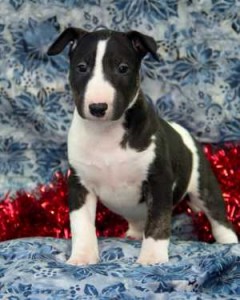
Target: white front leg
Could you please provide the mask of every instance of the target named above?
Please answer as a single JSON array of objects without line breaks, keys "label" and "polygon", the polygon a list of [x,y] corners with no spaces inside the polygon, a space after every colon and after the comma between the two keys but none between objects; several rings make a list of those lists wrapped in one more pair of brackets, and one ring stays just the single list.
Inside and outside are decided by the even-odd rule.
[{"label": "white front leg", "polygon": [[85,202],[79,209],[75,210],[70,213],[70,221],[72,237],[72,252],[67,264],[80,265],[95,264],[99,261],[98,246],[95,224],[96,207],[97,201],[95,195],[88,193],[86,197]]}]

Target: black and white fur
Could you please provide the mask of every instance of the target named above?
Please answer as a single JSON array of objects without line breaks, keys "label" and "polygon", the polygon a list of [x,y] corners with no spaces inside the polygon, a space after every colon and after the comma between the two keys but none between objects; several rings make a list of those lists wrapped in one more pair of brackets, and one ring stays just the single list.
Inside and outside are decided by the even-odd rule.
[{"label": "black and white fur", "polygon": [[140,254],[137,262],[143,264],[163,263],[168,261],[168,249],[171,227],[172,208],[188,193],[191,207],[205,212],[211,224],[214,237],[218,243],[237,243],[238,239],[226,217],[224,202],[216,179],[200,147],[187,130],[175,123],[169,123],[159,118],[151,106],[145,101],[140,88],[139,70],[142,58],[149,52],[157,59],[156,44],[152,38],[135,31],[125,33],[103,30],[91,33],[75,28],[67,28],[49,48],[48,55],[57,55],[70,43],[70,72],[69,77],[76,108],[74,114],[68,137],[68,156],[71,169],[69,180],[69,200],[72,237],[72,253],[68,263],[78,265],[97,263],[99,259],[97,238],[95,231],[95,220],[97,197],[112,211],[122,216],[128,221],[129,227],[126,235],[139,239],[143,239]]}]

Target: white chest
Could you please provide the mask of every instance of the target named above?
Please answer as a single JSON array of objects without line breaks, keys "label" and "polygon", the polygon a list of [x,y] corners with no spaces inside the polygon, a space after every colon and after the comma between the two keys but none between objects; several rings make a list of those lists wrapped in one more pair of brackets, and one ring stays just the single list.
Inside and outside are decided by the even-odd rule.
[{"label": "white chest", "polygon": [[[149,166],[155,156],[155,145],[153,142],[144,152],[137,152],[131,148],[123,149],[120,145],[124,132],[120,123],[112,125],[110,124],[97,124],[94,129],[94,124],[79,118],[75,111],[71,129],[70,127],[68,142],[68,154],[70,164],[74,167],[84,186],[99,197],[103,203],[113,211],[131,219],[133,212],[144,217],[146,206],[138,204],[141,196],[141,188],[143,180],[147,177]],[[135,211],[131,210],[134,207]]]}]

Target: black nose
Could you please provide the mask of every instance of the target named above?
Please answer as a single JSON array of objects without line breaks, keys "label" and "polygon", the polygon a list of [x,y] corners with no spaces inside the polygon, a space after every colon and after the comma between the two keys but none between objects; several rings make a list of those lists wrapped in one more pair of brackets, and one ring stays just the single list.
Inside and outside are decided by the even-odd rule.
[{"label": "black nose", "polygon": [[107,103],[94,103],[89,105],[89,109],[91,114],[96,117],[102,117],[104,116],[106,111],[108,107]]}]

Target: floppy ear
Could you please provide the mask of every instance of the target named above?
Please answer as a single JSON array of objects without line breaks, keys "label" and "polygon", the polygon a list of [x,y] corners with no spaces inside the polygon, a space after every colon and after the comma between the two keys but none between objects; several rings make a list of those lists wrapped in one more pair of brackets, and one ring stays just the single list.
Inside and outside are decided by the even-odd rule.
[{"label": "floppy ear", "polygon": [[157,54],[157,45],[155,40],[151,37],[147,35],[145,35],[137,31],[131,31],[126,33],[128,37],[132,42],[133,47],[135,50],[140,56],[142,59],[147,53],[151,53],[154,59],[159,60],[159,58]]},{"label": "floppy ear", "polygon": [[56,55],[63,51],[66,46],[71,42],[73,42],[77,40],[87,33],[88,32],[79,28],[70,27],[63,31],[60,35],[55,41],[49,48],[47,52],[48,55]]}]

